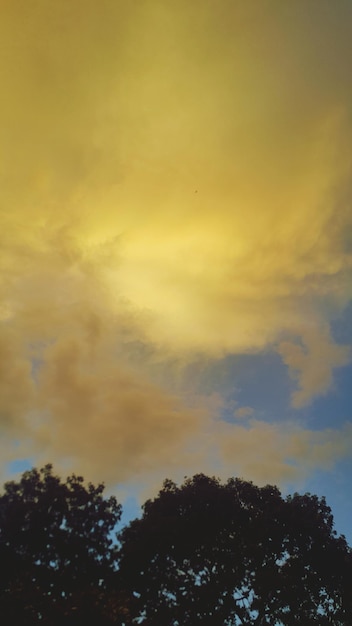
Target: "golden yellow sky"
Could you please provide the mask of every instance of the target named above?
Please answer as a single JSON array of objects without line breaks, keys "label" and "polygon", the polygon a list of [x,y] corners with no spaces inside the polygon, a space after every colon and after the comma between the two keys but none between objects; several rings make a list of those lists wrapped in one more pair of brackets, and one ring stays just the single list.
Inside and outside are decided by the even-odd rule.
[{"label": "golden yellow sky", "polygon": [[[225,355],[276,350],[298,385],[290,400],[295,409],[306,405],[333,386],[333,370],[350,362],[350,347],[335,344],[329,326],[349,302],[352,294],[351,205],[352,4],[343,0],[252,1],[234,0],[2,0],[0,26],[1,135],[0,236],[0,320],[2,419],[6,436],[22,441],[22,453],[75,461],[103,476],[125,479],[141,471],[158,469],[177,455],[192,466],[192,452],[184,450],[188,440],[203,441],[199,456],[205,464],[209,457],[204,431],[217,445],[225,464],[233,446],[256,452],[266,425],[253,420],[249,434],[237,425],[230,434],[215,434],[212,420],[217,410],[195,394],[193,401],[162,387],[152,374],[151,362],[191,363],[193,359],[219,359]],[[304,457],[303,446],[293,446],[291,430],[280,426],[278,417],[276,454],[270,445],[260,471],[274,479],[288,472],[285,456]],[[308,430],[300,434],[312,448],[327,445]],[[346,431],[333,435],[335,453],[345,449]]]}]

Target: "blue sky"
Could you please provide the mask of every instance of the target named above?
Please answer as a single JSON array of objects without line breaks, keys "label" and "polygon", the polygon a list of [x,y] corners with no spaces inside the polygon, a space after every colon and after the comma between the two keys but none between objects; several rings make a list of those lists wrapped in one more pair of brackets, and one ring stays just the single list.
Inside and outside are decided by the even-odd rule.
[{"label": "blue sky", "polygon": [[142,3],[74,0],[68,5],[37,0],[29,17],[26,0],[18,0],[5,6],[0,27],[5,53],[0,61],[3,98],[0,104],[4,157],[0,190],[0,386],[1,474],[3,481],[30,466],[52,462],[58,473],[78,472],[94,483],[102,480],[126,502],[126,516],[135,514],[137,503],[155,494],[166,476],[178,481],[199,471],[226,478],[236,474],[259,484],[275,483],[286,493],[298,490],[325,494],[336,518],[336,528],[351,541],[349,488],[352,453],[351,387],[352,373],[352,190],[351,186],[352,104],[351,68],[352,8],[349,2],[264,0],[260,2],[147,0]]}]

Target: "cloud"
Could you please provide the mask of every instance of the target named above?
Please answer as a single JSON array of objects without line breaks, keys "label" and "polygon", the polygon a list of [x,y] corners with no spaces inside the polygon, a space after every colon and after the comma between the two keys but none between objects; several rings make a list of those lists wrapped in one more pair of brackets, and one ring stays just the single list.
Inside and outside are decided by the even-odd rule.
[{"label": "cloud", "polygon": [[18,436],[23,433],[24,423],[24,417],[27,411],[31,409],[33,403],[34,393],[34,386],[30,374],[30,364],[19,348],[18,342],[11,328],[7,328],[5,323],[5,328],[0,328],[0,396],[1,400],[0,409],[0,426],[2,434],[8,431],[12,432],[14,436]]},{"label": "cloud", "polygon": [[22,272],[13,271],[6,318],[2,322],[0,383],[1,387],[1,422],[4,436],[17,438],[21,444],[14,447],[7,459],[17,458],[19,453],[36,458],[38,463],[53,460],[60,467],[76,468],[88,475],[107,480],[121,481],[132,474],[136,475],[160,466],[181,462],[182,444],[198,429],[203,408],[187,409],[180,399],[153,384],[146,372],[130,366],[132,349],[143,336],[138,325],[138,315],[116,310],[116,302],[101,283],[100,271],[106,262],[105,253],[95,252],[93,265],[87,256],[81,254],[78,245],[54,232],[40,249],[22,248],[26,266]]},{"label": "cloud", "polygon": [[220,448],[221,469],[222,475],[239,475],[250,479],[259,484],[290,484],[304,481],[311,473],[320,470],[331,470],[338,460],[350,456],[352,432],[351,424],[347,423],[341,430],[335,429],[327,429],[320,431],[314,431],[292,424],[268,423],[252,419],[248,427],[225,424],[218,428],[216,443]]},{"label": "cloud", "polygon": [[[190,397],[179,388],[177,395],[153,383],[148,374],[150,364],[153,372],[153,358],[138,345],[139,326],[111,311],[109,296],[100,286],[99,272],[73,271],[68,259],[77,258],[74,254],[64,257],[60,270],[63,274],[62,284],[57,279],[52,290],[52,274],[43,272],[39,283],[37,274],[24,277],[24,286],[17,284],[18,301],[13,300],[12,318],[6,320],[6,342],[2,352],[6,365],[2,377],[3,389],[7,383],[7,394],[2,394],[3,409],[8,417],[2,421],[7,462],[18,457],[31,456],[39,464],[49,460],[64,471],[73,469],[92,479],[104,479],[110,484],[123,481],[158,482],[166,475],[191,474],[201,470],[224,475],[240,474],[259,482],[285,483],[303,478],[316,469],[331,467],[341,458],[349,454],[351,434],[348,429],[314,432],[295,425],[286,426],[278,421],[272,424],[250,419],[243,426],[221,422],[220,415],[227,401],[218,394],[203,396],[192,392]],[[237,409],[237,417],[251,417],[252,409],[243,405]],[[50,268],[54,268],[57,251],[53,252]],[[40,298],[41,293],[51,294],[50,300]],[[134,365],[140,356],[142,360],[140,368]],[[20,445],[8,445],[17,437]]]},{"label": "cloud", "polygon": [[326,393],[331,387],[333,383],[333,376],[332,372],[333,368],[341,367],[347,364],[351,359],[351,348],[346,346],[336,345],[326,329],[320,332],[315,329],[311,329],[308,333],[302,333],[307,335],[305,344],[284,341],[279,344],[278,351],[281,355],[285,364],[288,366],[291,376],[298,381],[298,389],[292,394],[292,403],[294,407],[299,408],[310,402],[317,395]]},{"label": "cloud", "polygon": [[[3,98],[0,104],[4,161],[0,188],[1,416],[5,432],[26,433],[37,453],[79,459],[84,467],[124,477],[171,462],[187,463],[186,442],[198,440],[202,419],[210,430],[204,397],[191,400],[190,392],[154,373],[176,362],[185,365],[219,359],[225,355],[277,350],[298,384],[291,402],[297,409],[332,387],[334,369],[349,362],[349,348],[335,344],[329,326],[350,302],[352,279],[350,149],[352,143],[350,62],[351,10],[346,4],[336,7],[275,2],[256,4],[227,2],[161,2],[152,0],[141,3],[72,0],[69,5],[36,0],[29,14],[25,0],[6,3],[0,27],[5,53],[0,61]],[[253,431],[237,430],[236,441],[259,440],[264,433],[258,426]],[[269,454],[265,463],[284,467],[282,457]]]},{"label": "cloud", "polygon": [[247,418],[248,417],[252,417],[253,413],[254,413],[254,409],[248,406],[242,406],[237,408],[234,412],[234,416],[239,419]]},{"label": "cloud", "polygon": [[187,410],[178,398],[170,396],[132,372],[96,352],[92,356],[82,344],[71,338],[50,349],[46,355],[46,366],[42,374],[41,389],[42,410],[48,412],[45,426],[41,426],[39,433],[44,456],[51,458],[65,458],[82,468],[85,472],[109,480],[121,481],[132,476],[139,476],[158,467],[182,463],[182,448],[186,440],[199,431],[201,412]]},{"label": "cloud", "polygon": [[[182,459],[185,464],[178,466],[159,467],[145,477],[131,478],[129,483],[138,495],[138,499],[142,504],[146,498],[154,497],[166,475],[179,483],[183,481],[185,475],[191,476],[200,471],[226,479],[230,476],[238,476],[254,482],[259,485],[274,484],[286,489],[304,489],[305,481],[318,472],[331,472],[338,462],[350,456],[352,432],[350,423],[345,423],[341,429],[327,429],[316,431],[304,428],[296,423],[283,423],[279,421],[269,424],[263,421],[251,419],[245,425],[231,424],[217,420],[206,421],[206,427],[198,433],[197,445],[192,447],[198,454],[186,454]],[[188,451],[193,449],[190,445]]]}]

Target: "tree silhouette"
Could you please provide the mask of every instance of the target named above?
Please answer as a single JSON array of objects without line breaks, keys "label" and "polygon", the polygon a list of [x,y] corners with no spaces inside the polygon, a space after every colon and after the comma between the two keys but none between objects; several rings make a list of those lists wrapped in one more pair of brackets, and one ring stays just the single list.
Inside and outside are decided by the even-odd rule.
[{"label": "tree silhouette", "polygon": [[334,533],[332,514],[324,499],[308,494],[290,496],[284,499],[276,487],[268,486],[261,488],[239,479],[229,479],[226,483],[201,475],[186,480],[180,487],[168,479],[156,499],[145,502],[142,518],[133,521],[119,533],[119,544],[113,541],[111,533],[120,518],[121,508],[114,497],[103,498],[104,485],[84,485],[83,478],[73,475],[64,482],[52,473],[52,467],[48,465],[42,469],[25,472],[19,482],[7,482],[0,500],[0,613],[3,623],[19,626],[45,624],[49,626],[128,626],[132,624],[146,626],[311,626],[352,626],[352,553],[345,540]]},{"label": "tree silhouette", "polygon": [[121,517],[121,507],[114,497],[103,499],[104,485],[84,485],[81,477],[72,475],[64,482],[52,473],[52,465],[48,465],[39,471],[35,469],[24,473],[20,481],[6,483],[4,493],[0,497],[0,612],[3,623],[21,626],[44,624],[57,625],[106,624],[117,623],[118,608],[109,594],[109,584],[112,574],[116,548],[112,541],[111,532]]},{"label": "tree silhouette", "polygon": [[241,625],[269,626],[352,625],[352,607],[349,598],[352,579],[352,554],[343,537],[337,537],[333,529],[333,518],[324,498],[308,495],[296,495],[283,499],[277,487],[267,486],[262,489],[240,479],[229,479],[224,485],[214,478],[198,475],[185,481],[181,488],[167,479],[157,498],[146,502],[142,518],[133,521],[121,532],[120,575],[134,602],[132,613],[137,623],[147,626],[234,626]]}]

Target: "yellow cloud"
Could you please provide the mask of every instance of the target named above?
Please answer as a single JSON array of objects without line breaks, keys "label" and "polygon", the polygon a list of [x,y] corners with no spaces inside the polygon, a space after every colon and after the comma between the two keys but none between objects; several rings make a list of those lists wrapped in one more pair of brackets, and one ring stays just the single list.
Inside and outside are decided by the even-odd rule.
[{"label": "yellow cloud", "polygon": [[241,419],[245,418],[250,417],[254,414],[254,409],[248,406],[240,406],[234,411],[234,415],[237,419]]},{"label": "yellow cloud", "polygon": [[0,426],[2,433],[10,431],[16,438],[20,434],[24,434],[25,414],[32,408],[35,394],[33,381],[31,379],[31,367],[29,362],[22,350],[20,343],[14,334],[12,329],[4,324],[4,328],[0,327],[0,396],[1,400],[0,407]]},{"label": "yellow cloud", "polygon": [[260,421],[252,420],[248,428],[237,425],[233,427],[227,424],[222,424],[221,428],[217,428],[217,438],[216,442],[220,449],[222,462],[221,471],[224,476],[234,474],[248,477],[259,484],[278,483],[303,482],[312,471],[332,469],[337,460],[350,455],[352,433],[351,424],[346,424],[341,430],[331,429],[326,429],[319,432],[303,428],[299,429],[293,425],[285,425],[277,423],[270,424]]},{"label": "yellow cloud", "polygon": [[[321,10],[319,3],[284,5],[280,2],[185,1],[128,3],[118,0],[73,0],[69,3],[36,0],[29,11],[27,0],[5,1],[0,27],[4,53],[0,59],[2,155],[0,194],[0,315],[3,364],[1,372],[4,424],[16,424],[24,419],[37,444],[57,455],[79,456],[85,464],[92,463],[94,441],[101,440],[107,452],[96,460],[98,471],[111,471],[116,444],[123,476],[164,462],[174,443],[180,446],[199,429],[199,410],[187,408],[151,381],[150,361],[207,359],[276,347],[299,384],[292,403],[298,408],[333,385],[333,369],[348,362],[349,349],[334,344],[328,324],[351,300],[351,193],[350,184],[352,132],[350,109],[352,95],[350,72],[351,8],[346,4]],[[130,351],[141,351],[132,369]]]},{"label": "yellow cloud", "polygon": [[333,384],[332,372],[332,368],[346,365],[351,359],[351,349],[346,346],[336,345],[332,340],[327,329],[310,329],[309,332],[303,331],[303,336],[306,340],[304,345],[286,341],[280,343],[278,350],[289,369],[292,377],[298,380],[298,389],[294,392],[292,400],[294,406],[298,408],[308,403],[312,397],[323,393],[330,389]]},{"label": "yellow cloud", "polygon": [[201,414],[184,408],[178,399],[170,396],[134,374],[99,356],[87,354],[83,345],[72,339],[50,349],[41,387],[42,409],[49,412],[46,425],[40,428],[44,457],[66,459],[83,469],[84,473],[112,481],[118,481],[143,474],[161,465],[167,465],[173,458],[179,464],[182,458],[182,444],[199,430]]}]

